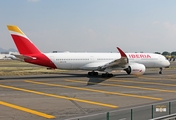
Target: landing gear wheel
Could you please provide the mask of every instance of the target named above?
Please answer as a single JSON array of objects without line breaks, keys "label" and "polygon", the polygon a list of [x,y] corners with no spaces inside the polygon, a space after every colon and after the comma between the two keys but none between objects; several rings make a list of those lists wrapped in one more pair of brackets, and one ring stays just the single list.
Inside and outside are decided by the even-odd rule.
[{"label": "landing gear wheel", "polygon": [[163,68],[161,66],[159,73],[160,74],[162,74],[162,70]]},{"label": "landing gear wheel", "polygon": [[88,72],[88,75],[91,76],[97,76],[98,74],[98,72],[93,72],[95,71],[91,72]]},{"label": "landing gear wheel", "polygon": [[97,76],[98,74],[98,72],[92,72],[93,74],[93,76]]},{"label": "landing gear wheel", "polygon": [[113,74],[105,73],[104,74],[103,72],[102,77],[113,77]]},{"label": "landing gear wheel", "polygon": [[91,76],[93,74],[90,72],[88,72],[88,75]]},{"label": "landing gear wheel", "polygon": [[113,74],[108,74],[108,77],[113,77]]}]

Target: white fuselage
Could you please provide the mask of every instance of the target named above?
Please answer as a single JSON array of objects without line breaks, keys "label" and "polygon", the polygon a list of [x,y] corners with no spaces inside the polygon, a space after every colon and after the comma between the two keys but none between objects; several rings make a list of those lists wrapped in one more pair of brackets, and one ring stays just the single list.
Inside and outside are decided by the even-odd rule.
[{"label": "white fuselage", "polygon": [[[58,69],[78,70],[95,70],[100,66],[104,65],[112,61],[120,58],[121,57],[120,53],[81,53],[74,53],[64,52],[62,53],[45,53],[45,54],[55,65]],[[169,61],[163,56],[159,54],[145,53],[126,53],[127,56],[129,60],[129,64],[137,63],[142,64],[147,68],[155,68],[166,67],[170,65]],[[120,68],[115,68],[118,69],[122,69]]]}]

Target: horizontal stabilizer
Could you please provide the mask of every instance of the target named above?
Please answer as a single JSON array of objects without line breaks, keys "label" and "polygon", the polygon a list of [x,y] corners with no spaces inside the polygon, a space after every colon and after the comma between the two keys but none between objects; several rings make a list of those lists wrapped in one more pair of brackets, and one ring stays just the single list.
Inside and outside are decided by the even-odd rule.
[{"label": "horizontal stabilizer", "polygon": [[36,58],[37,57],[33,57],[24,55],[10,54],[16,57],[16,60],[24,61],[25,60],[35,60]]}]

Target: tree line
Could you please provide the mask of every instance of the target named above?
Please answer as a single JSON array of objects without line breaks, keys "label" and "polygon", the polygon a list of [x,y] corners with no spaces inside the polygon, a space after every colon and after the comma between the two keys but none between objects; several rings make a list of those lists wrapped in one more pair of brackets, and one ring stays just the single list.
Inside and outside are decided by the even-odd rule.
[{"label": "tree line", "polygon": [[154,52],[157,54],[161,54],[165,56],[169,61],[175,61],[176,59],[176,51],[171,52],[165,51],[162,53],[158,52]]}]

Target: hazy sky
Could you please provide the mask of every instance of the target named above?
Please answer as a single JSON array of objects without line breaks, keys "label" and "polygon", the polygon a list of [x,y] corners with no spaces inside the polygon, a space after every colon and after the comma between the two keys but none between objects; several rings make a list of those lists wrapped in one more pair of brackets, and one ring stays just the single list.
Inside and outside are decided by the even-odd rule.
[{"label": "hazy sky", "polygon": [[19,26],[22,31],[29,37],[42,52],[49,52],[54,50],[63,51],[75,51],[116,52],[116,47],[118,46],[126,52],[138,52],[142,51],[147,52],[153,52],[158,51],[160,52],[167,51],[171,52],[176,50],[176,0],[0,0],[0,47],[5,49],[12,48],[16,48],[6,27],[7,24],[11,24]]}]

